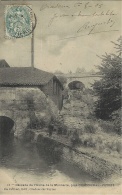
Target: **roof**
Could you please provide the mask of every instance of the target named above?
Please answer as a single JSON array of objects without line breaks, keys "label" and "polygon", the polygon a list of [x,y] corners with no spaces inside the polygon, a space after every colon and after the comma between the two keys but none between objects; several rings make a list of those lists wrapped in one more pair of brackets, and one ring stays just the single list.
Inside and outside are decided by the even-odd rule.
[{"label": "roof", "polygon": [[10,67],[8,63],[3,59],[1,59],[0,62],[0,68]]},{"label": "roof", "polygon": [[40,85],[42,86],[46,84],[53,78],[55,78],[60,84],[62,86],[60,82],[54,74],[47,72],[43,71],[39,69],[28,67],[13,67],[9,68],[1,68],[0,71],[0,86],[5,86],[26,85],[24,86],[30,85],[35,86]]}]

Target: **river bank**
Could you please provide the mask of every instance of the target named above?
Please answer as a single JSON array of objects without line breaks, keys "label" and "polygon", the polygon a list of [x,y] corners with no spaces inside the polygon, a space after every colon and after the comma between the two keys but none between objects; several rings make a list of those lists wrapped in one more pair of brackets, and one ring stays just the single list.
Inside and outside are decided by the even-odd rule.
[{"label": "river bank", "polygon": [[[67,136],[58,136],[55,134],[54,134],[50,137],[47,132],[43,132],[30,130],[31,134],[31,142],[42,145],[41,146],[41,147],[46,148],[46,152],[53,153],[55,154],[55,158],[57,158],[57,153],[59,158],[60,155],[60,158],[64,159],[70,163],[73,164],[81,169],[95,178],[102,181],[103,180],[107,178],[117,177],[119,178],[120,177],[121,165],[121,161],[118,161],[118,159],[110,157],[109,155],[104,156],[103,154],[97,153],[92,149],[87,148],[83,147],[77,148],[79,147],[73,147],[71,143],[66,137]],[[118,178],[117,181],[118,183]],[[32,135],[33,133],[33,137]]]},{"label": "river bank", "polygon": [[[75,148],[72,148],[70,141],[66,143],[66,138],[64,139],[61,135],[57,137],[54,133],[50,138],[48,133],[36,131],[31,131],[27,132],[31,134],[31,139],[23,140],[14,137],[12,140],[8,139],[0,145],[1,160],[0,163],[0,194],[7,194],[7,192],[14,194],[18,193],[25,194],[30,194],[32,191],[40,194],[40,192],[56,192],[60,190],[63,194],[67,189],[71,193],[79,190],[80,194],[82,190],[89,186],[96,189],[100,186],[102,191],[103,187],[105,187],[108,189],[113,187],[118,189],[120,183],[118,171],[118,167],[114,166],[114,163],[109,163],[100,158],[93,156],[87,151],[79,151]],[[114,175],[112,172],[113,169]]]},{"label": "river bank", "polygon": [[2,155],[0,161],[0,194],[4,194],[8,192],[14,194],[19,193],[23,193],[27,194],[31,193],[31,190],[37,193],[43,192],[48,190],[54,189],[55,192],[59,191],[59,187],[63,192],[65,192],[64,188],[72,191],[76,189],[77,186],[79,190],[83,186],[97,184],[99,185],[101,183],[99,181],[91,176],[87,173],[72,164],[68,162],[64,159],[56,159],[54,153],[48,152],[40,145],[35,143],[25,142],[19,140],[14,138],[8,145],[3,143],[3,147],[0,147],[0,150]]}]

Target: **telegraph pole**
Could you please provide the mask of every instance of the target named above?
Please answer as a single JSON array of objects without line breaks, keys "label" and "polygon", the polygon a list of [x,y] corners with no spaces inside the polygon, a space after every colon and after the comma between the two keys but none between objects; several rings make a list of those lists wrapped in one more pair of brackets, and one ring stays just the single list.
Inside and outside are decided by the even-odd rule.
[{"label": "telegraph pole", "polygon": [[31,66],[33,70],[34,68],[34,35],[33,22],[32,24],[32,31],[31,44]]}]

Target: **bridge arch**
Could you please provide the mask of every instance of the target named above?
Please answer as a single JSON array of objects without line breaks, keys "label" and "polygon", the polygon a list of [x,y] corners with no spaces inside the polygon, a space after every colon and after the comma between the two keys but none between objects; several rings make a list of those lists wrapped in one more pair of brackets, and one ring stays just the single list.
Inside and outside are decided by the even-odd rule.
[{"label": "bridge arch", "polygon": [[80,89],[81,90],[84,90],[82,89],[86,87],[85,86],[81,81],[75,80],[70,82],[69,82],[68,86],[70,90],[75,90],[73,89],[78,90]]},{"label": "bridge arch", "polygon": [[14,126],[15,123],[14,122],[12,119],[6,116],[0,116],[0,135],[3,136],[8,136],[9,135],[11,131]]}]

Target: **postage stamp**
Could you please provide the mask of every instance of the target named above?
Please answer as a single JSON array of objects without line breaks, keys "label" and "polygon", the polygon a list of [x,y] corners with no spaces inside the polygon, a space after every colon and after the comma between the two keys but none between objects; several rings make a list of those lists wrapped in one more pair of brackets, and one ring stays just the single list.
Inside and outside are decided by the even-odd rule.
[{"label": "postage stamp", "polygon": [[32,32],[32,13],[30,7],[26,5],[7,5],[5,9],[5,28],[6,38],[20,38],[28,36],[30,36]]}]

